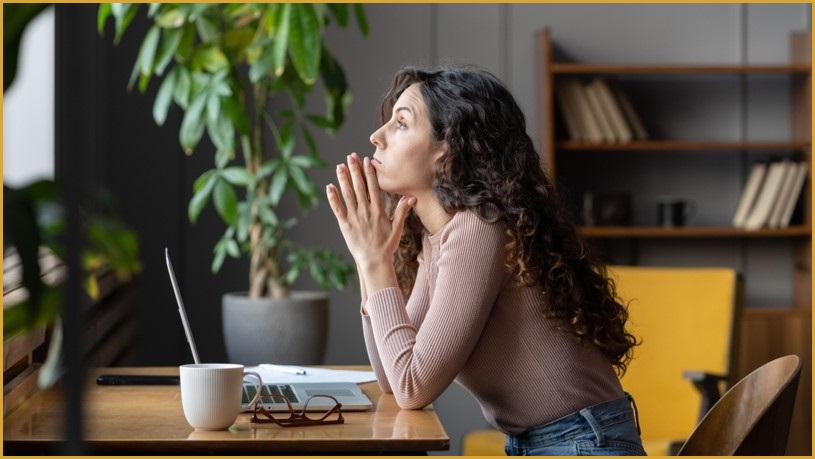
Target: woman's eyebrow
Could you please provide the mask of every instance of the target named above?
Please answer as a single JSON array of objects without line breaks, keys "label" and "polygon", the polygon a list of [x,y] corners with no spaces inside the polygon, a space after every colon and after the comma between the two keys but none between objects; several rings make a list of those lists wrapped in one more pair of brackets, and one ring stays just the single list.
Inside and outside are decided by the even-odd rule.
[{"label": "woman's eyebrow", "polygon": [[410,108],[405,106],[401,107],[399,107],[395,108],[394,113],[398,113],[400,111],[406,111],[411,114],[412,114],[412,112]]}]

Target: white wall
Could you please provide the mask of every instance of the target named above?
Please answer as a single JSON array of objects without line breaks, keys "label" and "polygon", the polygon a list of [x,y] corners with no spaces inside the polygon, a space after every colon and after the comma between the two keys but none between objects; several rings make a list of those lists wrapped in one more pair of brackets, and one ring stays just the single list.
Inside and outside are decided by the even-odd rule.
[{"label": "white wall", "polygon": [[35,18],[29,25],[24,33],[20,49],[16,79],[3,95],[3,183],[12,186],[21,186],[40,178],[54,178],[54,8],[48,8]]}]

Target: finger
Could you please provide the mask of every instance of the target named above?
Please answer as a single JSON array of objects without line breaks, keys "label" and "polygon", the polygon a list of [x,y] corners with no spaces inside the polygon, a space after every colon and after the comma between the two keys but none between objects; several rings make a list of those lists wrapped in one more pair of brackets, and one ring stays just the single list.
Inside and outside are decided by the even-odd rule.
[{"label": "finger", "polygon": [[348,155],[348,168],[356,197],[357,203],[367,203],[369,199],[368,194],[367,185],[363,174],[360,160],[356,153]]},{"label": "finger", "polygon": [[344,164],[339,164],[337,167],[337,176],[342,196],[345,202],[346,209],[353,212],[357,206],[357,202],[355,194],[348,169],[348,167]]},{"label": "finger", "polygon": [[336,218],[340,221],[344,221],[347,215],[346,210],[339,195],[339,191],[337,190],[336,186],[332,184],[328,184],[326,187],[326,193],[328,200],[330,206]]},{"label": "finger", "polygon": [[404,223],[411,208],[415,205],[416,199],[415,197],[409,197],[403,196],[398,203],[396,208],[394,212],[393,221],[393,229],[401,233]]},{"label": "finger", "polygon": [[371,163],[370,158],[365,157],[363,161],[363,167],[365,174],[369,197],[372,207],[379,208],[382,206],[381,199],[381,190],[378,184],[378,180],[376,176],[376,171]]}]

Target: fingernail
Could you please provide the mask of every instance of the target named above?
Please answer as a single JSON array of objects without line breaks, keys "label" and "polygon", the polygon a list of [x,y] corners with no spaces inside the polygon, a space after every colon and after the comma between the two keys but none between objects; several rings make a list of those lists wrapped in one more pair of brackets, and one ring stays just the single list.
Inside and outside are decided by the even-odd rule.
[{"label": "fingernail", "polygon": [[370,164],[370,159],[367,157],[366,156],[363,160],[365,167],[370,167],[371,163]]},{"label": "fingernail", "polygon": [[336,167],[337,174],[338,173],[342,173],[343,171],[342,164],[338,164]]}]

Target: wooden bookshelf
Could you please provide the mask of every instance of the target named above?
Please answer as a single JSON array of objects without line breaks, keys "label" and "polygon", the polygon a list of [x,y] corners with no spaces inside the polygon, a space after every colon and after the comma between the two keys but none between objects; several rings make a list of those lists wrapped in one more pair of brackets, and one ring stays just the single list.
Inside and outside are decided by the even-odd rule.
[{"label": "wooden bookshelf", "polygon": [[[558,158],[560,154],[587,152],[615,154],[638,153],[643,154],[678,154],[703,152],[707,154],[743,154],[753,152],[770,152],[781,157],[803,158],[809,166],[810,172],[804,188],[803,221],[784,229],[765,229],[750,231],[726,227],[690,227],[674,229],[632,226],[581,228],[586,236],[600,238],[727,238],[738,237],[783,238],[788,237],[801,239],[811,235],[811,105],[811,70],[809,46],[811,32],[794,33],[791,37],[791,55],[789,64],[746,65],[734,64],[614,64],[559,62],[554,61],[552,32],[547,27],[537,33],[539,88],[538,94],[539,126],[543,154],[540,161],[551,177],[568,187],[569,179],[558,175]],[[559,118],[555,105],[555,80],[559,78],[628,75],[652,76],[657,75],[695,75],[726,74],[745,75],[774,74],[790,76],[792,97],[791,135],[788,140],[752,141],[651,139],[625,142],[601,142],[597,143],[557,138],[555,119]],[[795,252],[808,252],[805,248]]]}]

